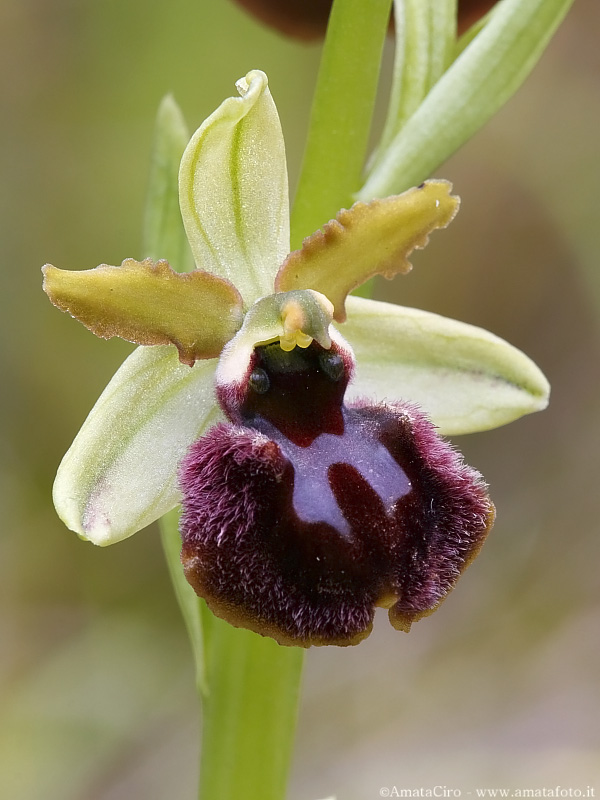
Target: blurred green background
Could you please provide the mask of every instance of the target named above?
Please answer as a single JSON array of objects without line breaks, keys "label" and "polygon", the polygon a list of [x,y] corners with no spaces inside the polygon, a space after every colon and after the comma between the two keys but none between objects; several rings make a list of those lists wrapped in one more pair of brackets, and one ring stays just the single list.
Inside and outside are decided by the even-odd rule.
[{"label": "blurred green background", "polygon": [[[281,116],[289,154],[292,186],[297,175],[320,48],[293,43],[261,27],[225,0],[3,0],[0,4],[0,113],[1,383],[0,492],[4,518],[0,547],[0,797],[15,800],[153,800],[195,797],[198,724],[191,659],[154,527],[114,548],[98,549],[68,533],[54,514],[50,494],[55,468],[96,398],[131,346],[99,340],[50,305],[41,291],[40,266],[47,261],[76,270],[138,256],[147,170],[156,105],[172,90],[193,128],[233,90],[234,81],[253,67],[266,70]],[[337,793],[338,800],[376,799],[382,786],[403,788],[442,785],[468,792],[480,787],[600,788],[599,508],[600,450],[600,202],[600,64],[598,0],[579,0],[530,79],[509,105],[436,174],[452,179],[464,205],[456,222],[416,258],[412,275],[378,287],[379,295],[482,325],[521,347],[542,366],[554,387],[550,410],[493,432],[460,439],[468,460],[487,476],[499,519],[480,557],[441,610],[405,635],[391,630],[383,612],[370,639],[355,649],[316,649],[309,653],[290,799],[311,800]]]}]

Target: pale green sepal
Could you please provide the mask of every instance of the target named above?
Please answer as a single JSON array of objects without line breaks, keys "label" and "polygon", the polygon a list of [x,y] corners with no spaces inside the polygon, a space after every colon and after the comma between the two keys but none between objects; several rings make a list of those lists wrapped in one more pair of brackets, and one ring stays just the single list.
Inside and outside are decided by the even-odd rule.
[{"label": "pale green sepal", "polygon": [[491,429],[515,420],[523,415],[544,409],[548,403],[550,386],[539,368],[521,351],[486,330],[424,311],[349,296],[347,321],[343,326],[343,333],[355,351],[357,367],[356,375],[347,393],[347,400],[368,397],[380,401],[408,401],[421,407],[445,435],[462,434]]},{"label": "pale green sepal", "polygon": [[143,231],[143,243],[144,255],[155,261],[163,259],[168,261],[175,270],[180,272],[189,271],[194,268],[193,259],[184,229],[178,200],[177,185],[179,168],[183,152],[190,138],[184,118],[172,95],[167,95],[162,100],[157,115],[154,142],[152,152]]},{"label": "pale green sepal", "polygon": [[503,0],[497,7],[487,23],[434,86],[418,108],[379,157],[357,199],[364,200],[400,192],[426,178],[477,131],[517,90],[538,61],[556,29],[574,0]]},{"label": "pale green sepal", "polygon": [[178,465],[191,443],[199,437],[207,426],[222,418],[215,404],[213,383],[216,360],[203,361],[190,368],[179,363],[175,349],[167,346],[140,347],[128,357],[108,385],[93,408],[59,467],[53,493],[56,510],[66,525],[85,539],[102,546],[125,539],[174,507],[181,500],[177,484]]},{"label": "pale green sepal", "polygon": [[269,90],[265,73],[253,71],[237,83],[241,98],[227,98],[194,134],[183,155],[179,177],[180,205],[186,231],[197,266],[230,281],[239,289],[247,306],[272,291],[273,281],[279,266],[289,251],[289,206],[287,173],[284,144],[279,118]]}]

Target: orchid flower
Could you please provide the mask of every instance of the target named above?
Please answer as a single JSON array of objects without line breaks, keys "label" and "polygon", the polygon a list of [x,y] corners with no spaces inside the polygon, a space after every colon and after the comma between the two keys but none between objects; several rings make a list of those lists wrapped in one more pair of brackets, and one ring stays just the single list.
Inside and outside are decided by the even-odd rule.
[{"label": "orchid flower", "polygon": [[388,607],[392,625],[402,630],[437,608],[481,546],[495,515],[482,479],[439,434],[457,434],[494,428],[547,405],[548,385],[540,370],[522,352],[482,329],[418,310],[348,295],[376,273],[389,277],[410,270],[409,254],[426,244],[430,233],[449,224],[460,206],[447,181],[431,180],[401,195],[355,204],[304,241],[300,249],[290,254],[288,188],[283,135],[264,72],[254,71],[238,82],[239,97],[229,98],[200,126],[185,149],[180,170],[180,208],[197,270],[179,274],[165,261],[127,259],[120,265],[73,273],[45,265],[45,289],[53,303],[102,337],[118,336],[141,345],[122,365],[98,401],[60,465],[54,488],[54,505],[67,526],[94,544],[107,545],[125,539],[182,502],[182,559],[187,579],[217,615],[289,645],[354,644],[370,633],[375,606]]}]

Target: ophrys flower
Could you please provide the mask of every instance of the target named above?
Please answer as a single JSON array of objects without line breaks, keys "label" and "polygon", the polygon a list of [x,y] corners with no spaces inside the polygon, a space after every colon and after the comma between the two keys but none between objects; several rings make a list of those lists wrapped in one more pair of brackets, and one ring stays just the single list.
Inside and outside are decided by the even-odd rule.
[{"label": "ophrys flower", "polygon": [[[97,403],[60,466],[54,492],[56,508],[68,527],[101,546],[122,540],[183,501],[183,559],[188,579],[218,615],[289,644],[355,643],[369,633],[375,605],[387,606],[394,626],[403,629],[438,606],[481,544],[494,514],[481,480],[437,434],[427,416],[446,434],[488,429],[546,405],[548,385],[537,367],[519,351],[485,331],[424,312],[346,296],[370,276],[408,271],[410,251],[425,244],[431,230],[448,225],[459,207],[447,181],[430,181],[401,195],[354,206],[305,241],[301,249],[289,254],[288,192],[283,137],[264,73],[252,72],[237,84],[241,97],[227,99],[193,136],[180,163],[180,205],[187,234],[198,269],[181,275],[164,262],[125,260],[122,265],[75,273],[46,267],[46,289],[53,302],[103,337],[117,335],[143,345],[126,360]],[[333,323],[341,323],[350,345]]]}]

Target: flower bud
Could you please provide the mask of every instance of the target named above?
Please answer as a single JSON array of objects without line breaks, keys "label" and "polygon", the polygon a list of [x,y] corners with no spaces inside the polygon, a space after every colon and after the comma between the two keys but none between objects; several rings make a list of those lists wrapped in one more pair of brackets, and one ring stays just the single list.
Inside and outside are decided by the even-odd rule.
[{"label": "flower bud", "polygon": [[[307,40],[317,39],[324,36],[333,0],[237,0],[238,4],[264,23],[291,37]],[[458,0],[458,20],[459,32],[464,31],[486,13],[497,0]]]}]

